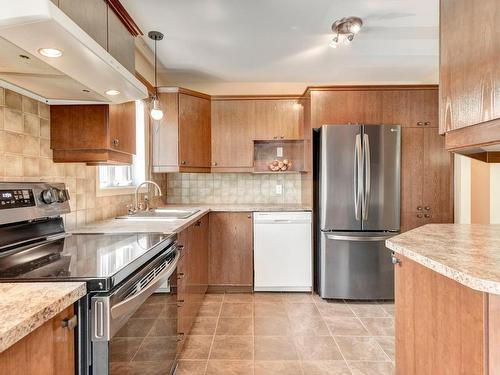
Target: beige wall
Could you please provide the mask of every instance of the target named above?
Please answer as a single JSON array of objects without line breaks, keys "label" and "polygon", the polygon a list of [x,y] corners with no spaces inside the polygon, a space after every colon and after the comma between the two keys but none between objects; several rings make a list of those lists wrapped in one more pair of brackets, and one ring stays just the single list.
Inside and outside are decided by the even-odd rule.
[{"label": "beige wall", "polygon": [[455,222],[460,223],[500,223],[500,164],[496,164],[486,163],[460,155],[456,155],[455,162]]},{"label": "beige wall", "polygon": [[65,215],[66,229],[72,229],[90,222],[126,213],[126,205],[132,203],[133,195],[124,195],[105,197],[96,197],[96,175],[97,167],[86,165],[82,163],[53,163],[52,158],[52,151],[50,147],[50,107],[45,104],[0,87],[0,181],[36,181],[59,182],[65,183],[70,193],[71,214]]}]

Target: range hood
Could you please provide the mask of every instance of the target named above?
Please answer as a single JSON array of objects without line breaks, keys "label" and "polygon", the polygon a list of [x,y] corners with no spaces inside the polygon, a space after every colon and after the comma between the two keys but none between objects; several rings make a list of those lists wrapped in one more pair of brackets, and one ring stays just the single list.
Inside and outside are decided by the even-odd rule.
[{"label": "range hood", "polygon": [[[146,98],[148,95],[147,88],[131,73],[56,6],[49,0],[0,0],[0,85],[43,100],[49,104],[62,104],[121,103]],[[38,51],[42,48],[55,48],[63,52],[61,57],[53,58],[42,56]],[[105,94],[109,90],[118,90],[120,94],[113,96]]]}]

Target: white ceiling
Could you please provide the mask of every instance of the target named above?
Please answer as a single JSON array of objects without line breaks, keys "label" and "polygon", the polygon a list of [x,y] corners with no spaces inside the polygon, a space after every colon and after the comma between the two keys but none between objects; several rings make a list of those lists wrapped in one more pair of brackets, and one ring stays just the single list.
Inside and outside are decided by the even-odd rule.
[{"label": "white ceiling", "polygon": [[[204,82],[306,82],[338,84],[353,83],[438,83],[438,0],[122,0],[123,4],[145,33],[150,30],[159,30],[165,34],[165,39],[159,43],[159,58],[166,69],[169,83]],[[332,21],[346,16],[357,16],[363,19],[365,25],[350,47],[334,49],[327,46],[332,37],[331,28]],[[145,34],[149,46],[154,46]]]}]

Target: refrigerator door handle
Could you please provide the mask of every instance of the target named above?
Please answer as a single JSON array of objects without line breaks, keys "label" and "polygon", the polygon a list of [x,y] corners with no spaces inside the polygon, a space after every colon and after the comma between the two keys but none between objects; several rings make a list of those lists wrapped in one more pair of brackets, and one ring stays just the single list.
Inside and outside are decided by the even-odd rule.
[{"label": "refrigerator door handle", "polygon": [[355,218],[358,222],[360,219],[360,199],[362,196],[362,172],[361,163],[362,153],[361,138],[361,134],[357,134],[356,136],[354,154],[354,171],[353,176],[354,182],[353,180],[354,196],[354,204]]},{"label": "refrigerator door handle", "polygon": [[392,233],[391,235],[373,236],[362,236],[340,235],[336,235],[330,234],[326,235],[327,238],[331,240],[350,241],[360,241],[364,242],[371,241],[382,241],[390,238],[396,235],[398,233]]},{"label": "refrigerator door handle", "polygon": [[363,154],[364,176],[364,189],[362,205],[363,221],[366,221],[368,218],[370,198],[371,188],[371,168],[370,149],[370,145],[369,138],[368,134],[363,134]]}]

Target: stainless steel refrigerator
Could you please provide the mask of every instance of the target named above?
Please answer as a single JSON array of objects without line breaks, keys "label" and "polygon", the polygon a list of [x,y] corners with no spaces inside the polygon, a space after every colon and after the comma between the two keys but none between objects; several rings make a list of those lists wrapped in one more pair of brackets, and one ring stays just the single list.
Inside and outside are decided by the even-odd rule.
[{"label": "stainless steel refrigerator", "polygon": [[324,298],[359,299],[392,299],[394,295],[394,278],[390,252],[385,246],[385,240],[400,232],[400,164],[401,130],[399,125],[325,125],[320,128],[319,151],[316,159],[318,163],[317,199],[318,203],[317,211],[319,216],[317,220],[319,249],[317,270],[318,278],[317,283],[320,295]]}]

